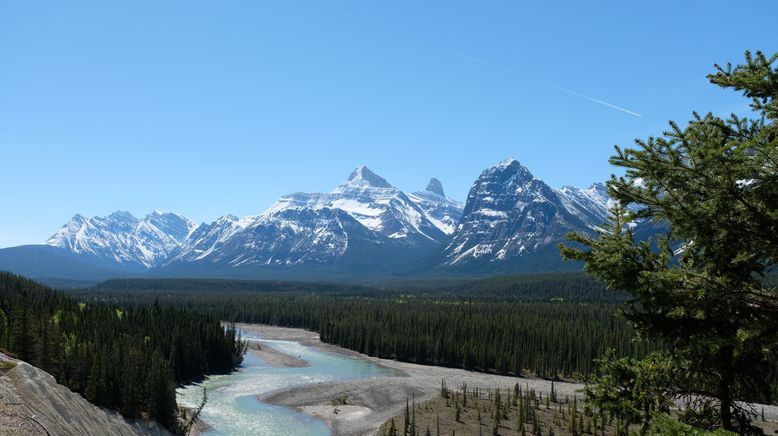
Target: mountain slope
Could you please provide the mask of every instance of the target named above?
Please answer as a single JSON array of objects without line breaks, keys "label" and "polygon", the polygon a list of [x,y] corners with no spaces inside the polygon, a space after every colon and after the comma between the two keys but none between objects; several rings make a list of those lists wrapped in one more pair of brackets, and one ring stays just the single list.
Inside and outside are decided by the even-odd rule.
[{"label": "mountain slope", "polygon": [[464,206],[463,204],[447,197],[444,192],[441,182],[437,178],[432,178],[428,184],[424,191],[417,191],[408,196],[427,216],[432,223],[447,235],[453,234],[461,218]]},{"label": "mountain slope", "polygon": [[62,248],[43,245],[27,245],[0,249],[0,271],[12,271],[54,285],[66,285],[68,281],[86,282],[94,282],[114,277],[125,277],[139,274],[147,270],[137,265],[126,265],[118,263],[110,259],[104,259],[88,254],[76,254]]},{"label": "mountain slope", "polygon": [[560,259],[555,245],[563,239],[567,232],[591,229],[598,218],[601,208],[600,204],[592,205],[574,201],[569,197],[563,197],[514,159],[508,159],[481,173],[469,192],[461,220],[454,235],[442,251],[444,268],[472,270],[475,265],[478,269],[487,270],[509,266],[514,270],[553,270],[567,267]]},{"label": "mountain slope", "polygon": [[[567,186],[553,189],[512,158],[483,171],[470,190],[465,205],[446,196],[441,182],[433,177],[424,190],[406,194],[364,166],[357,167],[344,182],[328,193],[294,193],[286,195],[261,214],[241,218],[226,214],[215,221],[197,226],[178,214],[154,212],[138,220],[127,212],[117,212],[102,218],[77,215],[46,242],[49,247],[31,246],[0,250],[0,267],[48,280],[55,278],[102,278],[131,275],[266,278],[326,277],[336,279],[373,276],[518,273],[578,269],[580,265],[561,261],[556,245],[570,232],[591,232],[604,223],[612,203],[603,184],[596,183],[585,189]],[[656,228],[640,224],[636,230],[642,236],[652,235]]]},{"label": "mountain slope", "polygon": [[367,228],[385,237],[400,240],[411,246],[428,246],[442,241],[446,236],[446,232],[407,194],[396,188],[364,166],[360,166],[353,171],[347,180],[330,193],[296,193],[285,196],[278,200],[265,214],[271,214],[287,209],[311,208],[315,209],[326,208],[338,209],[347,213]]},{"label": "mountain slope", "polygon": [[361,165],[351,173],[347,180],[329,193],[295,193],[284,196],[261,215],[239,219],[233,216],[223,216],[215,223],[199,225],[164,264],[163,271],[191,271],[195,266],[219,274],[240,273],[244,271],[270,268],[276,270],[292,268],[320,273],[339,273],[392,270],[428,254],[446,238],[461,213],[461,205],[443,196],[440,181],[432,185],[441,193],[431,192],[408,195],[365,167]]},{"label": "mountain slope", "polygon": [[586,189],[581,189],[569,186],[565,186],[555,191],[565,207],[570,213],[586,223],[589,228],[593,229],[598,227],[607,221],[608,211],[614,204],[608,195],[606,186],[602,183],[595,183]]},{"label": "mountain slope", "polygon": [[104,217],[94,217],[88,218],[81,215],[76,215],[50,238],[46,241],[46,245],[62,248],[76,254],[83,254],[102,259],[111,259],[117,263],[131,267],[136,265],[150,268],[160,265],[175,250],[181,245],[194,228],[194,224],[186,218],[170,213],[153,212],[141,219],[136,218],[128,212],[118,211]]}]

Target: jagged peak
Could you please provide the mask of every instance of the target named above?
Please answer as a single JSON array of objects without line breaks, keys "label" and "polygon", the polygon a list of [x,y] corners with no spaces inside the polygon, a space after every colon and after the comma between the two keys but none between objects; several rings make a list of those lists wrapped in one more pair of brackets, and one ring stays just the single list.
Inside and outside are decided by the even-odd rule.
[{"label": "jagged peak", "polygon": [[445,198],[445,195],[442,184],[438,178],[432,177],[429,181],[425,189],[425,191],[431,192]]},{"label": "jagged peak", "polygon": [[499,162],[496,166],[499,167],[507,167],[511,166],[515,164],[521,165],[518,160],[515,159],[511,156]]},{"label": "jagged peak", "polygon": [[146,220],[154,218],[172,217],[181,219],[187,221],[188,221],[184,216],[171,212],[165,212],[158,210],[154,209],[151,213],[147,214],[144,218]]},{"label": "jagged peak", "polygon": [[569,185],[563,185],[559,190],[563,192],[580,192],[584,191],[597,192],[607,192],[607,187],[605,183],[601,182],[593,182],[586,188],[580,188],[575,186]]},{"label": "jagged peak", "polygon": [[238,217],[232,214],[225,214],[217,218],[216,223],[218,223],[235,222],[239,220],[239,218]]},{"label": "jagged peak", "polygon": [[377,175],[364,165],[360,165],[352,172],[347,180],[339,188],[357,187],[358,188],[392,188],[392,185],[388,183],[385,179]]},{"label": "jagged peak", "polygon": [[607,191],[607,186],[605,183],[601,182],[595,182],[591,184],[588,189],[593,190],[600,190]]},{"label": "jagged peak", "polygon": [[511,157],[505,159],[494,166],[484,171],[481,177],[487,177],[498,174],[503,175],[509,174],[512,177],[518,175],[520,179],[528,181],[534,179],[534,177],[527,167],[523,166],[519,161]]},{"label": "jagged peak", "polygon": [[118,210],[106,216],[106,218],[125,220],[137,221],[137,218],[134,216],[128,211],[127,211]]}]

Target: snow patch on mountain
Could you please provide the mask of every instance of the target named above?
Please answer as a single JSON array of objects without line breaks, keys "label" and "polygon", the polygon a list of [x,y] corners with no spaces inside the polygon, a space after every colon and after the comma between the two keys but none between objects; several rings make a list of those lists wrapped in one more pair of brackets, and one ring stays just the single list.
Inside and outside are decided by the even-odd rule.
[{"label": "snow patch on mountain", "polygon": [[594,229],[598,228],[607,221],[609,209],[616,204],[608,195],[606,186],[602,183],[595,183],[586,189],[581,189],[569,186],[565,186],[557,190],[556,193],[568,211],[586,223],[589,228]]},{"label": "snow patch on mountain", "polygon": [[432,192],[406,194],[364,166],[356,168],[344,182],[328,193],[294,193],[285,195],[260,215],[239,219],[233,216],[225,216],[213,223],[200,225],[181,246],[169,263],[196,261],[240,266],[256,264],[267,265],[292,265],[333,261],[345,257],[350,246],[377,247],[396,244],[412,249],[439,244],[452,231],[461,214],[462,204],[443,196],[440,182],[430,184]]},{"label": "snow patch on mountain", "polygon": [[251,265],[284,266],[333,263],[391,267],[400,259],[435,255],[434,261],[449,267],[476,262],[501,262],[532,255],[542,250],[546,254],[571,231],[595,231],[607,220],[609,208],[614,205],[604,184],[596,183],[584,189],[567,186],[554,190],[514,159],[507,159],[482,172],[471,188],[464,204],[447,197],[440,181],[432,177],[424,190],[407,194],[364,166],[357,167],[345,181],[327,193],[294,193],[283,196],[262,214],[240,218],[226,214],[213,222],[196,225],[180,215],[155,211],[139,219],[126,212],[116,212],[105,217],[86,217],[77,214],[45,243],[73,252],[149,269],[205,264],[234,267]]},{"label": "snow patch on mountain", "polygon": [[195,224],[182,216],[171,213],[153,212],[140,219],[125,211],[117,211],[105,217],[94,217],[88,218],[81,215],[76,215],[44,243],[48,245],[65,249],[77,254],[84,254],[106,259],[112,259],[121,264],[138,264],[148,268],[158,266],[167,259],[170,254],[179,248],[195,228]]},{"label": "snow patch on mountain", "polygon": [[586,231],[602,224],[607,216],[608,202],[607,192],[602,184],[595,184],[585,190],[569,187],[555,190],[536,177],[515,159],[509,158],[482,172],[471,188],[460,221],[452,238],[443,250],[444,264],[455,265],[476,261],[495,262],[528,255],[563,240],[565,233],[572,231]]},{"label": "snow patch on mountain", "polygon": [[443,196],[433,193],[427,195],[407,194],[393,186],[383,178],[377,175],[363,165],[354,170],[346,181],[338,186],[330,193],[296,193],[281,197],[265,214],[271,214],[291,208],[336,209],[344,211],[370,230],[387,237],[407,240],[410,245],[441,242],[453,230],[451,221],[458,218],[457,208],[461,209],[461,205]]},{"label": "snow patch on mountain", "polygon": [[464,206],[463,204],[446,196],[441,183],[438,179],[432,177],[424,191],[418,191],[408,195],[408,196],[426,215],[431,222],[446,235],[450,235],[454,233],[461,217]]}]

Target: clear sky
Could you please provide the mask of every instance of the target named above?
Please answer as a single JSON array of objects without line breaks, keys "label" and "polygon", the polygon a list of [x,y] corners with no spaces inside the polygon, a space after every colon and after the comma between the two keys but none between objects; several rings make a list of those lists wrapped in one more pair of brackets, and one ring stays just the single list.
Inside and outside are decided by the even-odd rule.
[{"label": "clear sky", "polygon": [[296,191],[328,191],[345,179],[353,168],[363,163],[399,188],[410,191],[423,188],[430,176],[440,177],[448,194],[462,201],[479,172],[511,155],[551,185],[585,186],[604,179],[614,170],[606,163],[614,144],[630,145],[635,138],[661,133],[669,119],[685,122],[693,110],[743,113],[748,103],[736,95],[710,86],[705,78],[713,63],[740,62],[746,49],[778,51],[778,2],[598,2],[261,0],[243,1],[54,1],[0,1],[0,247],[42,242],[75,214],[104,215],[120,208],[141,216],[154,209],[177,212],[201,223],[229,212],[241,216],[261,213],[283,194]]}]

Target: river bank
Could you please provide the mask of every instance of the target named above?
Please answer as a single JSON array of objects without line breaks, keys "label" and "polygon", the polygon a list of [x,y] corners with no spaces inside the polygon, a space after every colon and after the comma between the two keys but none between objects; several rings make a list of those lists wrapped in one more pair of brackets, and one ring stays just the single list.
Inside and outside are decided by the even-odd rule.
[{"label": "river bank", "polygon": [[260,358],[269,366],[283,368],[298,368],[311,366],[309,362],[297,356],[293,356],[282,352],[278,350],[268,343],[260,343],[260,341],[253,340],[249,340],[247,352]]},{"label": "river bank", "polygon": [[[307,435],[376,435],[381,425],[393,417],[402,416],[408,400],[414,399],[420,405],[428,400],[438,401],[443,379],[450,390],[458,390],[466,383],[469,393],[477,389],[483,392],[500,388],[504,392],[518,383],[524,391],[531,389],[545,397],[550,394],[552,383],[546,380],[495,375],[442,367],[419,365],[368,356],[330,344],[322,343],[317,333],[300,329],[254,324],[237,324],[252,345],[241,369],[232,374],[207,378],[209,402],[203,412],[203,421],[212,424],[213,434],[275,434],[288,436]],[[582,384],[553,382],[556,398],[582,396]],[[178,391],[183,404],[191,406],[199,401],[199,391],[195,386]],[[777,421],[778,406],[754,405],[752,410],[757,413],[762,412],[767,421]],[[774,422],[762,423],[774,430]]]},{"label": "river bank", "polygon": [[[261,401],[277,405],[292,407],[308,415],[325,421],[335,435],[373,435],[384,422],[403,411],[408,399],[415,398],[418,403],[439,396],[442,379],[451,389],[459,388],[465,382],[469,388],[489,389],[513,387],[517,382],[523,387],[528,387],[546,395],[551,391],[551,382],[546,380],[522,378],[472,372],[459,369],[420,365],[372,357],[329,344],[322,343],[317,333],[298,329],[252,324],[237,324],[244,331],[267,340],[282,340],[298,342],[325,352],[360,358],[393,370],[393,376],[381,376],[356,380],[315,383],[271,392],[257,396]],[[578,395],[582,385],[573,383],[554,382],[554,388],[559,397]]]}]

